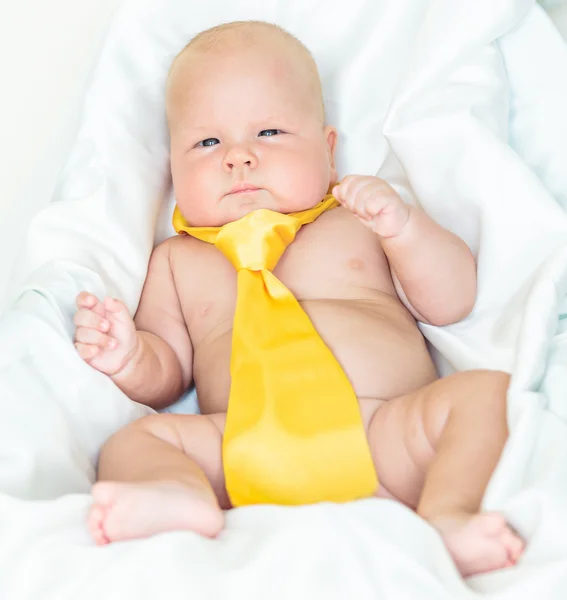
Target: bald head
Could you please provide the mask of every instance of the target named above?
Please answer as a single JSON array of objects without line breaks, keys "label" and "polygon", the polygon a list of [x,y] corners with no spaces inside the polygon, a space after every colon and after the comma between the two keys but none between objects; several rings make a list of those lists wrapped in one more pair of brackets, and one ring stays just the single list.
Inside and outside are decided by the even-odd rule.
[{"label": "bald head", "polygon": [[313,61],[311,55],[307,49],[296,37],[277,25],[262,21],[236,21],[222,24],[201,32],[194,37],[179,54],[180,57],[187,50],[193,50],[205,52],[210,51],[222,51],[252,46],[268,39],[281,41],[294,47],[298,51],[303,54],[306,59]]},{"label": "bald head", "polygon": [[195,67],[207,58],[231,59],[257,56],[274,61],[283,76],[290,76],[300,78],[303,85],[299,88],[305,90],[313,109],[323,125],[325,117],[321,85],[316,64],[310,52],[299,40],[279,26],[261,21],[238,21],[220,25],[197,34],[181,51],[174,60],[169,72],[166,87],[166,107],[169,124],[180,102],[186,100],[185,90],[195,73]]}]

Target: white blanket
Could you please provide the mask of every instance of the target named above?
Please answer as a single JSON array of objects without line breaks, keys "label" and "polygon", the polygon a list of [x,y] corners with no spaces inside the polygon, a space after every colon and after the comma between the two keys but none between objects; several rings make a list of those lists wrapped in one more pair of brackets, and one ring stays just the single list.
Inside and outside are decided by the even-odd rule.
[{"label": "white blanket", "polygon": [[[13,307],[0,319],[0,594],[2,600],[193,598],[390,598],[453,599],[473,597],[472,587],[495,599],[564,598],[567,575],[567,322],[558,317],[567,312],[567,133],[567,50],[546,17],[528,0],[382,0],[317,1],[211,2],[203,15],[203,3],[180,0],[128,1],[113,23],[87,96],[81,130],[53,203],[33,221],[18,280],[12,284]],[[214,542],[183,531],[96,549],[83,526],[98,448],[114,430],[150,410],[130,402],[109,380],[80,361],[71,344],[74,298],[80,288],[120,296],[135,310],[156,230],[158,240],[171,232],[167,225],[167,140],[163,120],[163,76],[172,57],[192,33],[217,22],[241,18],[260,18],[280,23],[308,43],[320,64],[330,118],[341,131],[340,172],[378,173],[392,181],[408,199],[416,199],[443,224],[460,234],[479,256],[479,296],[474,313],[463,322],[447,328],[423,328],[443,372],[481,367],[508,369],[514,373],[509,398],[510,438],[484,501],[487,507],[502,510],[528,541],[527,552],[516,568],[462,582],[434,529],[397,503],[375,500],[297,508],[253,507],[230,511],[226,531]]]}]

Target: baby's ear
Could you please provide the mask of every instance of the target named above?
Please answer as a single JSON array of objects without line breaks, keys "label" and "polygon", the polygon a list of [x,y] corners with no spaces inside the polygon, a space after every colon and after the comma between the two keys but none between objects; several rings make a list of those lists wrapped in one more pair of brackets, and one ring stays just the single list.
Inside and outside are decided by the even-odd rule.
[{"label": "baby's ear", "polygon": [[324,132],[329,152],[330,165],[332,170],[331,177],[331,181],[336,181],[337,177],[335,158],[336,146],[338,135],[336,128],[331,126],[325,126]]}]

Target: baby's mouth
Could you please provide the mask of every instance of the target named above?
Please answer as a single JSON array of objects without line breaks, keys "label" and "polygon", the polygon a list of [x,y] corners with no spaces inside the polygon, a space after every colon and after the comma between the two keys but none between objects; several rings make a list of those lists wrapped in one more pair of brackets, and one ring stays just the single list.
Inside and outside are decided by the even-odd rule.
[{"label": "baby's mouth", "polygon": [[233,187],[228,193],[227,195],[238,194],[242,194],[255,192],[261,189],[251,184],[245,183],[236,183]]}]

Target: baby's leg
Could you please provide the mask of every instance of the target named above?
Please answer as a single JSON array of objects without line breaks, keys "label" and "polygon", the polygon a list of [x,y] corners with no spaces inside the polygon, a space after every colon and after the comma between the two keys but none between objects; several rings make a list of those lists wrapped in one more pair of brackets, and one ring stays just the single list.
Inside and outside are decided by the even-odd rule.
[{"label": "baby's leg", "polygon": [[225,524],[221,507],[228,507],[229,503],[225,488],[221,456],[221,443],[225,420],[224,414],[206,416],[193,415],[160,414],[146,417],[131,423],[110,438],[101,451],[98,468],[98,482],[93,486],[92,493],[94,501],[89,516],[89,525],[92,535],[99,544],[125,539],[144,537],[166,531],[185,529],[210,537],[216,536]]},{"label": "baby's leg", "polygon": [[502,515],[495,513],[479,514],[480,504],[489,480],[498,461],[507,436],[506,411],[506,396],[509,378],[506,374],[494,371],[469,371],[438,380],[414,393],[389,401],[377,410],[369,426],[369,439],[384,496],[390,494],[416,509],[419,514],[439,530],[461,573],[465,576],[514,565],[523,550],[523,542],[508,525]]}]

